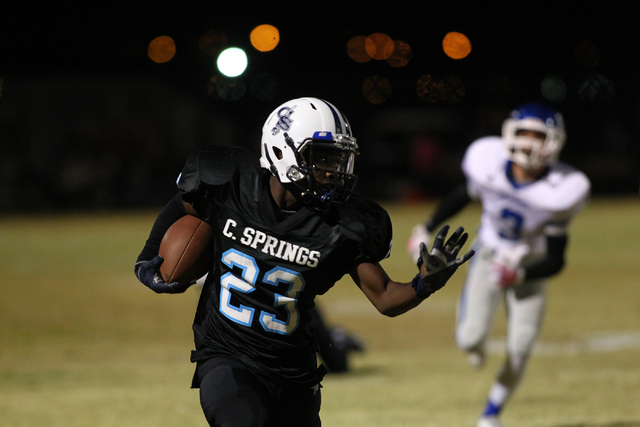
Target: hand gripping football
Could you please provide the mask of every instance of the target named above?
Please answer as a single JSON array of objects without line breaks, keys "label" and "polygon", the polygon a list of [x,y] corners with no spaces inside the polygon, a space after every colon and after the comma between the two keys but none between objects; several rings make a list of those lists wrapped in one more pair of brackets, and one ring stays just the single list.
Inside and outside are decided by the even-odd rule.
[{"label": "hand gripping football", "polygon": [[210,225],[196,217],[187,214],[174,223],[166,232],[160,244],[159,253],[165,260],[160,267],[161,276],[167,283],[176,282],[187,284],[197,280],[206,274],[212,265],[214,252],[213,243],[213,231]]}]

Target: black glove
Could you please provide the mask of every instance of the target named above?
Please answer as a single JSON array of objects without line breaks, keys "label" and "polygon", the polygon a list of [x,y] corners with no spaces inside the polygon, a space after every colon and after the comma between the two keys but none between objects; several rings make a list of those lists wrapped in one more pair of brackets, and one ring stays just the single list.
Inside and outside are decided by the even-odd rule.
[{"label": "black glove", "polygon": [[420,257],[417,262],[418,269],[421,269],[422,264],[425,264],[426,273],[423,277],[421,272],[413,279],[412,285],[417,295],[422,298],[426,298],[436,291],[442,288],[457,269],[461,265],[473,256],[475,251],[471,250],[461,257],[456,258],[462,247],[468,239],[468,234],[464,232],[464,228],[460,226],[444,244],[449,228],[447,224],[440,229],[435,238],[431,252],[428,252],[425,243],[420,243]]},{"label": "black glove", "polygon": [[159,272],[159,269],[164,260],[161,255],[158,255],[149,261],[140,261],[136,263],[134,268],[135,274],[139,281],[157,293],[183,293],[194,283],[184,284],[178,282],[166,283],[163,279]]}]

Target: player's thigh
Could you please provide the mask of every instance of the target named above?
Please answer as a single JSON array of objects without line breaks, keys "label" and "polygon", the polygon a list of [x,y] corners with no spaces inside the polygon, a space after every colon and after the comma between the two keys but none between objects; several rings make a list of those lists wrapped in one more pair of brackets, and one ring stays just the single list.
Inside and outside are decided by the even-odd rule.
[{"label": "player's thigh", "polygon": [[248,369],[234,361],[223,358],[215,358],[206,362],[200,378],[200,398],[202,408],[209,425],[220,427],[226,426],[247,427],[264,426],[269,415],[269,396],[267,390],[263,385]]},{"label": "player's thigh", "polygon": [[464,286],[458,302],[456,333],[456,340],[461,348],[470,348],[478,345],[488,334],[501,300],[502,294],[498,286],[488,280],[492,262],[492,251],[480,246],[476,255],[471,259],[468,272]]},{"label": "player's thigh", "polygon": [[320,415],[321,399],[320,386],[315,387],[291,388],[284,388],[275,402],[274,402],[272,415],[266,427],[321,427]]},{"label": "player's thigh", "polygon": [[507,350],[512,354],[518,354],[522,355],[529,354],[540,332],[543,322],[546,306],[546,283],[543,279],[534,281],[528,281],[521,285],[511,289],[507,292],[506,299],[508,317],[507,336]]}]

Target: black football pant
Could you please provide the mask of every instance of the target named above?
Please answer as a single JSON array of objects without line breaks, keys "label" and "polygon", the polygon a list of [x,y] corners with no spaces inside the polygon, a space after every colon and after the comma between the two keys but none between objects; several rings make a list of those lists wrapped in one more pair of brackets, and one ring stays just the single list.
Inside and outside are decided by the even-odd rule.
[{"label": "black football pant", "polygon": [[320,387],[289,388],[262,381],[245,366],[231,359],[225,358],[212,358],[198,368],[200,380],[200,400],[206,418],[210,426],[215,427],[321,427],[319,414],[321,402]]}]

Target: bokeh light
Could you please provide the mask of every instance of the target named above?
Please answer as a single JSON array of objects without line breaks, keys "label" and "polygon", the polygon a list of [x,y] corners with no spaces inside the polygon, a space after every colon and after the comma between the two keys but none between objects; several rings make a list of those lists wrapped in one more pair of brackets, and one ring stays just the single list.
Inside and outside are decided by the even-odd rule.
[{"label": "bokeh light", "polygon": [[147,53],[149,58],[153,61],[157,63],[164,63],[168,62],[175,56],[176,52],[176,46],[174,41],[171,37],[167,36],[158,36],[151,41],[148,46]]},{"label": "bokeh light", "polygon": [[598,49],[596,45],[591,42],[587,40],[581,40],[577,45],[575,49],[575,57],[578,63],[584,67],[588,68],[592,68],[598,65],[600,60],[600,54]]},{"label": "bokeh light", "polygon": [[251,79],[250,86],[253,96],[260,101],[270,101],[276,99],[280,90],[280,85],[276,77],[269,73],[261,73]]},{"label": "bokeh light", "polygon": [[443,80],[443,90],[441,94],[441,100],[449,104],[453,104],[461,102],[464,97],[466,93],[466,89],[462,81],[458,77],[452,76],[446,76]]},{"label": "bokeh light", "polygon": [[427,74],[420,77],[417,83],[416,90],[418,97],[427,102],[433,103],[437,102],[440,98],[440,94],[441,90],[442,82],[431,75]]},{"label": "bokeh light", "polygon": [[613,82],[605,76],[598,74],[590,74],[582,79],[578,86],[577,95],[581,100],[589,102],[607,102],[613,100],[615,93],[615,86]]},{"label": "bokeh light", "polygon": [[246,92],[246,84],[242,78],[231,78],[224,75],[214,75],[209,80],[207,84],[207,92],[213,99],[221,99],[227,101],[236,101],[243,97]]},{"label": "bokeh light", "polygon": [[405,66],[409,63],[413,56],[412,50],[410,45],[404,41],[398,40],[394,40],[394,49],[392,53],[386,60],[391,66],[396,67],[401,67]]},{"label": "bokeh light", "polygon": [[273,50],[279,44],[280,38],[278,29],[271,25],[265,24],[255,27],[250,34],[250,40],[253,47],[259,51],[266,52]]},{"label": "bokeh light", "polygon": [[360,35],[359,36],[355,36],[350,39],[347,44],[347,53],[350,58],[354,61],[358,63],[364,63],[370,61],[372,58],[367,52],[365,47],[366,43],[367,37]]},{"label": "bokeh light", "polygon": [[449,32],[444,38],[442,43],[443,49],[445,54],[453,59],[460,59],[464,58],[470,54],[471,50],[471,44],[468,38],[464,34],[457,32]]},{"label": "bokeh light", "polygon": [[379,60],[384,60],[390,57],[394,50],[395,45],[392,39],[387,35],[383,33],[374,33],[366,38],[365,45],[366,52],[374,59]]},{"label": "bokeh light", "polygon": [[383,33],[374,33],[367,37],[360,35],[350,38],[347,44],[347,54],[354,62],[363,63],[370,61],[372,59],[381,60],[385,60],[393,67],[402,67],[407,65],[413,57],[413,53],[410,45],[406,42],[399,40],[393,40],[387,35]]},{"label": "bokeh light", "polygon": [[226,76],[231,77],[235,77],[241,75],[246,69],[248,62],[246,53],[240,48],[233,47],[224,50],[219,56],[217,60],[217,66],[220,72]]},{"label": "bokeh light", "polygon": [[218,55],[223,49],[227,47],[227,38],[225,33],[221,30],[216,29],[212,29],[202,34],[198,41],[198,46],[200,50],[206,55],[210,57],[214,57]]},{"label": "bokeh light", "polygon": [[378,104],[385,102],[390,96],[392,92],[392,88],[390,83],[385,77],[374,75],[365,79],[362,88],[365,99],[371,103]]},{"label": "bokeh light", "polygon": [[441,79],[429,74],[425,74],[419,79],[416,86],[416,93],[418,97],[424,101],[429,103],[444,102],[450,104],[454,104],[462,101],[466,93],[466,88],[460,79],[454,76],[447,76]]},{"label": "bokeh light", "polygon": [[566,84],[563,79],[555,75],[550,74],[545,76],[540,85],[542,95],[547,101],[552,102],[558,102],[562,101],[566,98],[567,92],[567,88]]}]

